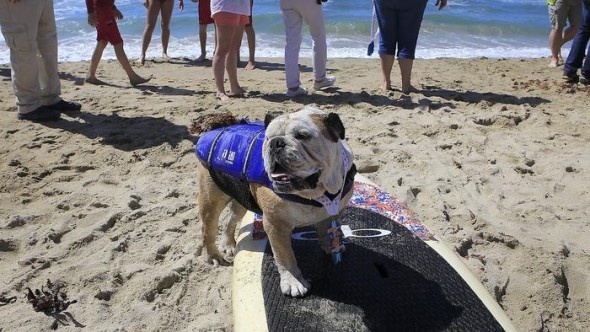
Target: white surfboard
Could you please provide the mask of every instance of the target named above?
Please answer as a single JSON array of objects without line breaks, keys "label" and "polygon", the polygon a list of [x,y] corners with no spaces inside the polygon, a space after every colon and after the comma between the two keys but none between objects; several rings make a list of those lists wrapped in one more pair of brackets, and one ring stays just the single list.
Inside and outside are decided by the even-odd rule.
[{"label": "white surfboard", "polygon": [[517,331],[507,315],[456,253],[429,232],[406,206],[358,173],[355,178],[355,192],[340,223],[347,242],[343,261],[334,266],[315,241],[314,228],[295,229],[292,239],[294,250],[303,276],[311,282],[311,290],[305,298],[292,298],[281,294],[276,269],[268,242],[261,230],[261,221],[255,221],[254,213],[248,213],[240,224],[237,252],[235,257],[232,291],[234,328],[236,332],[267,331],[347,331],[410,330]]}]

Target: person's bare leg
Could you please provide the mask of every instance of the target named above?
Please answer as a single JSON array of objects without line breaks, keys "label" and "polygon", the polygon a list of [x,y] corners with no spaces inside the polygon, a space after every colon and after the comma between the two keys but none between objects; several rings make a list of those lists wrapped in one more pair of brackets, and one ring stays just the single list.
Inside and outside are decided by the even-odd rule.
[{"label": "person's bare leg", "polygon": [[549,36],[549,41],[551,53],[551,59],[548,65],[550,67],[557,67],[559,64],[559,62],[561,47],[563,44],[562,30],[552,29]]},{"label": "person's bare leg", "polygon": [[390,78],[393,65],[395,59],[394,55],[384,54],[380,54],[381,63],[382,77],[383,81],[382,82],[381,88],[384,92],[385,91],[391,90],[391,78]]},{"label": "person's bare leg", "polygon": [[97,43],[94,51],[92,55],[89,71],[87,75],[85,80],[87,83],[100,85],[105,83],[96,77],[96,72],[104,50],[109,43],[105,40],[101,40],[96,42]]},{"label": "person's bare leg", "polygon": [[170,22],[172,17],[174,6],[174,0],[165,0],[161,5],[161,31],[162,49],[163,51],[162,56],[165,61],[169,61],[170,59],[168,52],[168,48],[170,36]]},{"label": "person's bare leg", "polygon": [[150,1],[149,4],[146,15],[146,24],[145,29],[143,34],[142,49],[140,57],[138,61],[139,63],[143,64],[145,63],[146,53],[150,43],[155,26],[160,10],[160,5],[161,7],[160,1]]},{"label": "person's bare leg", "polygon": [[151,76],[148,78],[144,78],[135,73],[130,64],[127,56],[124,50],[123,43],[119,43],[114,46],[115,53],[118,60],[121,65],[126,73],[129,79],[132,86],[134,86],[145,83],[151,80]]},{"label": "person's bare leg", "polygon": [[233,95],[239,95],[243,94],[247,91],[241,87],[238,81],[237,74],[237,62],[239,55],[239,46],[241,42],[243,35],[244,30],[244,26],[239,26],[235,27],[231,39],[232,44],[226,57],[226,70],[228,75],[228,79],[230,84],[230,93]]},{"label": "person's bare leg", "polygon": [[413,63],[413,59],[398,59],[398,64],[400,68],[402,85],[402,93],[407,94],[418,90],[411,85],[411,76]]},{"label": "person's bare leg", "polygon": [[246,26],[244,30],[246,34],[248,43],[249,55],[248,62],[245,68],[245,69],[250,70],[254,69],[256,68],[255,57],[255,32],[252,25],[248,26]]},{"label": "person's bare leg", "polygon": [[[227,100],[230,98],[225,94],[224,83],[224,76],[226,69],[226,59],[231,47],[236,48],[232,43],[232,38],[235,27],[229,26],[216,26],[216,48],[212,60],[212,64],[216,87],[216,97],[222,100]],[[235,58],[232,63],[235,67]]]},{"label": "person's bare leg", "polygon": [[201,55],[196,59],[197,62],[201,62],[205,60],[206,58],[206,51],[207,31],[207,25],[205,24],[200,24],[199,27],[199,38],[201,51]]},{"label": "person's bare leg", "polygon": [[[558,60],[557,65],[561,65],[563,63],[563,59],[561,53],[561,48],[568,42],[572,40],[575,36],[577,32],[578,28],[577,26],[567,26],[563,31],[561,35],[561,42],[559,46]],[[549,67],[555,67],[550,64]]]},{"label": "person's bare leg", "polygon": [[578,26],[568,26],[568,27],[564,29],[562,36],[562,46],[566,43],[572,40],[575,36],[578,30]]}]

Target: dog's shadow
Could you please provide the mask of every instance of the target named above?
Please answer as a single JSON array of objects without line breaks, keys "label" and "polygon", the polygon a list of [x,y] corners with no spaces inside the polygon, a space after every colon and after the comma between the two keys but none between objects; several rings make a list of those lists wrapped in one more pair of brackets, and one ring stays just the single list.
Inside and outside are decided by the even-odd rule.
[{"label": "dog's shadow", "polygon": [[58,121],[45,123],[46,126],[53,128],[59,128],[69,132],[82,135],[90,139],[98,139],[102,145],[109,145],[119,150],[126,151],[131,151],[158,146],[167,143],[174,147],[184,140],[188,140],[195,143],[198,138],[189,133],[188,126],[178,125],[164,118],[159,118],[146,116],[132,117],[124,117],[117,114],[96,114],[85,112],[71,114],[77,119],[70,121],[63,119]]}]

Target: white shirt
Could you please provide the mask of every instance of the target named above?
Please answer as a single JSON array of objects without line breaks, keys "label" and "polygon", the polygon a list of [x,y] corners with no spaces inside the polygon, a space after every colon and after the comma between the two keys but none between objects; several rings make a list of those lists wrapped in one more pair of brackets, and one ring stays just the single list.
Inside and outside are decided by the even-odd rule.
[{"label": "white shirt", "polygon": [[211,8],[211,17],[217,13],[222,12],[227,12],[241,15],[250,16],[251,14],[250,0],[211,0],[210,6]]}]

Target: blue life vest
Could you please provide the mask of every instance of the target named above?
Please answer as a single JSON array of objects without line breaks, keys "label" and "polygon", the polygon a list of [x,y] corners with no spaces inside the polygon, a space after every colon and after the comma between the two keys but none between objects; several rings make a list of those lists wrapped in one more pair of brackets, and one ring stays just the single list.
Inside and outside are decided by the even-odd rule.
[{"label": "blue life vest", "polygon": [[[219,128],[203,133],[197,142],[195,148],[196,154],[201,163],[206,167],[217,186],[228,195],[238,201],[244,208],[259,214],[263,213],[257,204],[250,190],[249,183],[259,183],[273,190],[272,182],[264,169],[264,164],[262,156],[262,147],[265,136],[265,128],[263,123],[259,121],[251,122],[244,119],[238,124]],[[323,207],[321,203],[317,201],[290,194],[278,194],[282,198],[302,204]],[[342,190],[343,195],[352,189],[356,170],[355,164],[351,164],[345,179],[345,184]],[[331,201],[342,193],[331,194],[326,191],[325,196]]]},{"label": "blue life vest", "polygon": [[216,129],[203,133],[195,145],[196,154],[201,163],[206,167],[217,186],[228,195],[238,201],[244,208],[262,215],[262,212],[251,193],[249,183],[259,183],[272,189],[272,182],[264,169],[262,154],[262,146],[265,135],[265,128],[263,122],[251,122],[242,119],[239,124]]},{"label": "blue life vest", "polygon": [[262,184],[272,189],[272,183],[264,168],[262,156],[262,147],[265,136],[265,128],[262,122],[249,122],[243,119],[239,124],[220,128],[204,133],[199,139],[196,145],[196,154],[200,161],[205,164],[207,168],[222,172],[235,178]]}]

